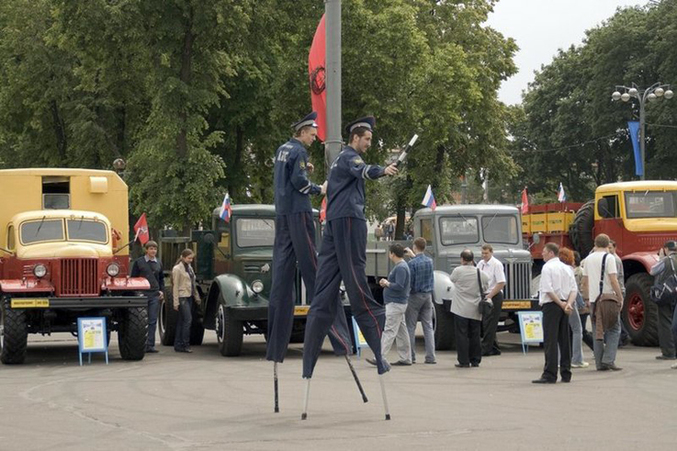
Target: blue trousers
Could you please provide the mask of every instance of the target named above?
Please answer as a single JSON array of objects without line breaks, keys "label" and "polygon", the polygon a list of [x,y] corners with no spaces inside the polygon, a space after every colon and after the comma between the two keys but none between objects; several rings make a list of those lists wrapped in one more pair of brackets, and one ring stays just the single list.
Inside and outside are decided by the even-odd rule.
[{"label": "blue trousers", "polygon": [[176,332],[174,344],[174,348],[177,350],[185,349],[190,347],[190,334],[192,319],[192,309],[193,297],[181,297],[179,300],[179,307],[176,328]]},{"label": "blue trousers", "polygon": [[336,299],[343,280],[350,301],[352,313],[376,359],[379,375],[389,370],[388,363],[383,361],[381,350],[381,337],[385,320],[385,309],[373,299],[366,276],[366,252],[367,230],[366,221],[353,218],[338,218],[328,222],[324,230],[320,252],[314,298],[310,308],[305,333],[303,363],[303,378],[311,377],[320,352],[324,338],[332,326],[336,314],[337,306]]},{"label": "blue trousers", "polygon": [[[275,238],[273,254],[272,285],[269,303],[267,331],[268,338],[266,359],[270,361],[283,362],[290,340],[294,318],[295,290],[295,277],[297,265],[306,288],[309,302],[312,306],[316,283],[317,257],[315,242],[315,227],[311,211],[294,214],[276,216]],[[334,300],[336,309],[331,330],[330,339],[337,355],[349,354],[351,343],[347,323],[339,295]]]}]

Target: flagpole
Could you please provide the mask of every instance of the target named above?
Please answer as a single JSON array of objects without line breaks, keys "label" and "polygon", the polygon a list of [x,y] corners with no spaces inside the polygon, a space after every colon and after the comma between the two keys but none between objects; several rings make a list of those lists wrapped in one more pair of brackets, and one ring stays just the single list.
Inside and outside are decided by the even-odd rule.
[{"label": "flagpole", "polygon": [[331,165],[341,151],[342,146],[341,131],[342,112],[341,93],[341,0],[325,0],[326,50],[326,92],[327,96],[326,119],[327,133],[325,143],[325,162],[327,175]]}]

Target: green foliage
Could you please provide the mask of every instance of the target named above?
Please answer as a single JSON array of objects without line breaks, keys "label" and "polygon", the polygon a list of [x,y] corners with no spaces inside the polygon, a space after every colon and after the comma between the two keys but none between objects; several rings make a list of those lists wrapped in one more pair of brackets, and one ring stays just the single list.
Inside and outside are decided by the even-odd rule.
[{"label": "green foliage", "polygon": [[[0,0],[0,165],[8,167],[49,166],[108,168],[116,157],[128,159],[126,175],[135,214],[146,212],[152,225],[185,228],[208,218],[227,190],[235,203],[272,202],[272,159],[276,148],[290,136],[289,125],[310,110],[307,65],[308,50],[325,5],[315,0],[173,0],[166,2],[143,0],[89,0],[83,3],[64,0]],[[421,138],[402,176],[369,186],[369,214],[382,218],[396,210],[417,209],[428,184],[432,184],[440,203],[453,201],[452,190],[460,189],[459,175],[487,169],[497,183],[504,183],[518,170],[507,152],[506,126],[512,114],[495,96],[501,81],[514,73],[515,43],[483,24],[495,2],[491,0],[450,1],[424,0],[353,0],[343,2],[343,116],[347,121],[370,113],[377,117],[376,144],[365,159],[382,164],[416,132]],[[320,184],[325,176],[322,145],[316,144],[309,150],[316,167],[314,180]],[[473,175],[473,187],[480,181]]]},{"label": "green foliage", "polygon": [[[509,129],[514,138],[511,148],[512,158],[520,164],[518,174],[509,185],[513,193],[528,184],[531,193],[554,193],[561,181],[571,201],[588,201],[598,184],[635,179],[632,148],[627,129],[627,121],[639,119],[639,103],[635,100],[627,103],[611,101],[611,94],[617,85],[637,84],[642,89],[658,82],[668,83],[677,80],[677,59],[674,54],[674,47],[677,42],[677,4],[676,0],[664,0],[658,4],[620,10],[604,24],[589,31],[583,45],[560,51],[553,61],[539,72],[524,97],[523,111],[513,111]],[[674,118],[677,110],[677,102],[663,100],[646,106],[647,128],[647,179],[674,178],[674,168],[677,161],[674,146],[677,130],[657,125],[676,125]]]}]

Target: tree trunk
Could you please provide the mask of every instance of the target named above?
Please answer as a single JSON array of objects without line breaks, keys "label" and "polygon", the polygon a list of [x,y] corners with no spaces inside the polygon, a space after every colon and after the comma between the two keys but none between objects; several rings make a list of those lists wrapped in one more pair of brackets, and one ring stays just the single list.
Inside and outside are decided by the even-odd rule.
[{"label": "tree trunk", "polygon": [[227,188],[230,195],[233,196],[236,192],[236,184],[240,179],[239,174],[244,173],[243,168],[241,168],[242,155],[244,150],[244,132],[241,126],[239,124],[236,128],[236,143],[235,152],[233,156],[233,164],[228,169],[229,174]]}]

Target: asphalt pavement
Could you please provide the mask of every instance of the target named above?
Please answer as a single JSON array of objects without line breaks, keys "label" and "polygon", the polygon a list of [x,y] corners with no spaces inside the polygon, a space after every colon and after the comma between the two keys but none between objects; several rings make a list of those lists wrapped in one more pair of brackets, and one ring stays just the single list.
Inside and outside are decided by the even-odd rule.
[{"label": "asphalt pavement", "polygon": [[[225,358],[219,354],[213,332],[208,331],[203,346],[195,346],[192,354],[175,353],[172,348],[159,346],[160,353],[147,355],[142,362],[120,360],[114,333],[109,365],[105,365],[103,355],[95,354],[91,365],[79,366],[76,340],[64,334],[31,339],[26,364],[0,367],[0,450],[184,450],[446,450],[450,449],[553,450],[601,449],[606,450],[674,450],[677,445],[677,370],[670,369],[670,362],[655,360],[656,348],[627,347],[619,351],[617,362],[623,372],[596,372],[593,367],[574,370],[571,384],[535,385],[530,381],[539,377],[543,363],[542,350],[535,346],[523,355],[518,335],[500,334],[504,350],[501,356],[483,358],[480,368],[456,369],[454,351],[438,352],[436,365],[418,363],[410,367],[394,367],[385,379],[392,420],[386,422],[376,369],[356,356],[352,358],[370,402],[363,403],[344,358],[335,357],[325,345],[310,386],[308,420],[301,421],[304,382],[301,377],[302,344],[291,344],[287,359],[279,367],[281,413],[273,413],[273,364],[266,361],[263,337],[246,337],[241,357]],[[423,337],[418,337],[418,359],[423,360]],[[586,359],[592,363],[592,353],[586,348]]]}]

